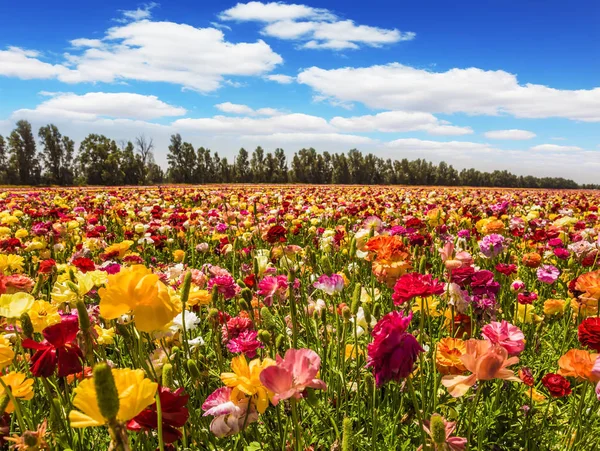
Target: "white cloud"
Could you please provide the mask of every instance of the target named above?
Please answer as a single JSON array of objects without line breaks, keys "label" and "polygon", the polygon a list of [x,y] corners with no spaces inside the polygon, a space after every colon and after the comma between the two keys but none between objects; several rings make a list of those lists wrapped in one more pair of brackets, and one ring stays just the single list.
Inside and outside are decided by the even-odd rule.
[{"label": "white cloud", "polygon": [[290,84],[294,82],[296,78],[288,75],[280,74],[272,74],[270,75],[266,75],[264,78],[268,80],[276,82],[282,84]]},{"label": "white cloud", "polygon": [[530,150],[535,151],[560,152],[582,151],[582,148],[577,146],[567,146],[551,144],[540,144],[542,145],[537,145],[530,148]]},{"label": "white cloud", "polygon": [[490,139],[507,140],[524,140],[531,139],[537,136],[535,133],[526,130],[514,129],[509,129],[507,130],[496,130],[485,132],[484,135],[485,137]]},{"label": "white cloud", "polygon": [[69,71],[65,66],[49,64],[40,60],[40,53],[36,51],[23,49],[16,47],[8,47],[7,50],[0,50],[0,75],[25,79],[49,79],[58,77]]},{"label": "white cloud", "polygon": [[489,152],[492,148],[488,144],[482,143],[455,141],[435,141],[423,140],[412,138],[407,138],[405,139],[399,139],[391,141],[385,144],[387,148],[392,148],[400,150],[427,152],[434,152],[451,154],[455,152],[475,151],[482,153]]},{"label": "white cloud", "polygon": [[277,133],[307,133],[334,132],[335,130],[325,119],[320,117],[297,113],[262,118],[240,117],[216,116],[209,118],[187,118],[176,120],[172,125],[177,128],[207,133],[224,134],[233,134],[242,135],[246,134],[259,135],[267,135]]},{"label": "white cloud", "polygon": [[[80,121],[92,121],[101,118],[120,118],[148,120],[163,117],[185,115],[186,109],[170,105],[160,100],[155,96],[148,96],[131,93],[115,93],[93,92],[82,95],[78,95],[70,93],[57,93],[33,109],[23,109],[15,111],[12,116],[15,119],[31,119],[53,121],[59,118]],[[53,94],[45,92],[44,95]]]},{"label": "white cloud", "polygon": [[210,92],[219,88],[227,76],[247,76],[262,75],[270,71],[284,60],[262,40],[253,43],[231,43],[225,40],[223,32],[214,28],[196,28],[189,25],[170,22],[156,22],[142,20],[109,29],[102,40],[76,39],[70,42],[83,51],[79,54],[65,54],[65,63],[53,65],[41,61],[37,52],[23,50],[12,47],[5,51],[0,51],[0,74],[22,78],[56,78],[66,83],[97,82],[111,83],[131,80],[172,83],[201,92]]},{"label": "white cloud", "polygon": [[121,10],[123,17],[122,19],[114,19],[118,22],[125,22],[129,20],[136,21],[147,19],[150,19],[152,15],[151,10],[159,6],[159,4],[154,2],[150,2],[152,3],[145,4],[141,7],[139,7],[135,10]]},{"label": "white cloud", "polygon": [[469,127],[463,127],[453,126],[439,120],[430,113],[416,112],[391,111],[375,114],[377,115],[367,115],[355,117],[335,117],[329,122],[338,129],[346,131],[365,132],[377,131],[382,132],[394,132],[425,131],[433,135],[459,135],[472,134],[473,130]]},{"label": "white cloud", "polygon": [[[317,147],[321,144],[332,145],[330,144],[343,145],[356,145],[375,144],[377,141],[368,137],[356,135],[335,133],[311,133],[301,132],[283,133],[280,132],[267,135],[244,135],[240,136],[240,140],[245,141],[249,140],[252,141],[272,143],[278,147],[281,143],[294,144],[304,147]],[[328,148],[321,149],[321,151],[329,150]],[[348,149],[344,149],[340,151],[345,151]]]},{"label": "white cloud", "polygon": [[495,115],[508,114],[522,118],[560,117],[583,121],[600,122],[600,88],[585,90],[562,90],[534,84],[519,84],[516,76],[504,71],[486,71],[478,68],[452,69],[445,72],[433,72],[396,63],[360,68],[349,67],[329,70],[312,67],[301,72],[297,77],[298,82],[309,86],[322,96],[335,98],[342,102],[360,102],[372,108],[437,113],[454,113],[461,112],[474,115]]},{"label": "white cloud", "polygon": [[262,116],[274,116],[279,115],[284,113],[276,109],[272,108],[261,108],[256,110],[246,105],[240,104],[236,104],[229,102],[225,102],[214,106],[222,112],[238,115],[242,115],[253,116],[257,115]]},{"label": "white cloud", "polygon": [[262,34],[280,39],[289,40],[306,41],[302,47],[312,49],[331,49],[335,50],[356,49],[361,45],[365,45],[373,47],[411,40],[416,36],[414,32],[402,32],[396,29],[387,29],[371,26],[355,24],[353,20],[341,20],[333,13],[327,9],[317,8],[299,4],[286,4],[279,2],[264,3],[258,2],[240,3],[220,14],[220,20],[247,21],[263,23]]}]

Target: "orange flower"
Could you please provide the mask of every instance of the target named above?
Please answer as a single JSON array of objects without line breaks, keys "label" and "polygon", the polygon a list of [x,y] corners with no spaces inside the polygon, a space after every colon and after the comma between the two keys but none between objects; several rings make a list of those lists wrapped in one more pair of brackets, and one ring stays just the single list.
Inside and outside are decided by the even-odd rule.
[{"label": "orange flower", "polygon": [[541,257],[538,253],[532,252],[534,253],[527,253],[523,255],[522,262],[525,266],[532,268],[537,268],[541,263],[542,258]]},{"label": "orange flower", "polygon": [[520,380],[511,370],[506,367],[518,363],[519,357],[508,357],[508,353],[504,347],[492,344],[489,340],[481,340],[471,339],[466,342],[466,353],[459,358],[469,372],[473,373],[469,375],[447,375],[442,378],[442,383],[448,390],[451,396],[455,397],[459,397],[465,394],[476,382],[496,379],[500,379],[519,382]]},{"label": "orange flower", "polygon": [[505,225],[504,224],[501,220],[495,219],[496,220],[492,220],[484,225],[481,229],[487,234],[501,234],[503,233],[505,229]]},{"label": "orange flower", "polygon": [[566,304],[565,300],[555,299],[547,299],[544,303],[543,310],[545,315],[550,316],[559,315],[557,314],[562,314],[565,308]]},{"label": "orange flower", "polygon": [[438,371],[443,375],[460,374],[467,370],[460,358],[466,351],[466,343],[464,340],[455,338],[442,338],[438,343],[436,351],[436,366]]},{"label": "orange flower", "polygon": [[558,374],[564,377],[570,376],[582,380],[587,380],[594,383],[600,381],[600,377],[594,376],[592,373],[592,369],[599,354],[577,349],[571,349],[560,358],[558,362],[559,368]]},{"label": "orange flower", "polygon": [[600,270],[591,272],[585,273],[579,276],[576,281],[575,285],[575,289],[583,293],[579,298],[589,300],[593,299],[597,301],[600,299]]},{"label": "orange flower", "polygon": [[404,244],[402,238],[396,235],[392,236],[386,235],[380,235],[369,239],[365,246],[365,249],[376,254],[376,260],[397,261],[404,261],[408,260],[409,253],[407,252]]}]

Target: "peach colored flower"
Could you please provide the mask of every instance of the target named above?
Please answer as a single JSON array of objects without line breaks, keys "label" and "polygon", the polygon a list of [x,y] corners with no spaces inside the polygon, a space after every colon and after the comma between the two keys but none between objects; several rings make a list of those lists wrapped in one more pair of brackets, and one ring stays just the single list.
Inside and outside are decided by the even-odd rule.
[{"label": "peach colored flower", "polygon": [[591,382],[596,382],[600,381],[600,376],[592,372],[594,365],[599,354],[577,349],[571,349],[564,354],[558,361],[559,369],[558,374],[565,377],[574,377],[581,380],[587,380]]}]

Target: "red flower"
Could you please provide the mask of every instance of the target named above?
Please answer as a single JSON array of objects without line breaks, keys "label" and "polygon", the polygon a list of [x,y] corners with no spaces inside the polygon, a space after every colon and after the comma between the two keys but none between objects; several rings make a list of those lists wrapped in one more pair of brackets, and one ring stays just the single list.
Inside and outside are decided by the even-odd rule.
[{"label": "red flower", "polygon": [[578,337],[581,344],[598,352],[600,352],[600,318],[596,317],[588,317],[582,321],[578,328]]},{"label": "red flower", "polygon": [[279,225],[275,225],[270,228],[267,232],[266,237],[266,241],[272,244],[279,242],[286,242],[286,237],[287,231],[284,227]]},{"label": "red flower", "polygon": [[56,267],[56,263],[55,260],[51,259],[46,259],[48,260],[43,260],[40,264],[38,270],[39,273],[45,274],[49,273]]},{"label": "red flower", "polygon": [[81,258],[77,258],[72,261],[71,263],[78,269],[83,273],[85,273],[89,271],[93,271],[95,270],[95,266],[94,262],[90,259],[82,257]]},{"label": "red flower", "polygon": [[76,337],[79,330],[78,319],[75,317],[69,317],[62,320],[62,322],[48,327],[42,331],[45,340],[39,343],[31,339],[24,339],[21,345],[25,348],[38,350],[31,359],[30,365],[30,369],[33,375],[37,377],[47,377],[51,376],[58,366],[58,376],[63,377],[81,372],[83,369],[82,363],[83,359],[83,354],[76,342]]},{"label": "red flower", "polygon": [[255,274],[250,274],[243,279],[245,285],[249,288],[253,288],[256,284],[256,278]]},{"label": "red flower", "polygon": [[516,296],[519,303],[519,304],[526,305],[531,305],[538,298],[537,294],[533,292],[529,292],[525,291],[526,292],[520,293]]},{"label": "red flower", "polygon": [[[172,443],[180,439],[182,434],[178,428],[182,428],[189,418],[189,412],[186,405],[190,396],[183,393],[183,388],[179,388],[173,392],[167,387],[159,387],[159,397],[161,405],[163,438],[165,443]],[[158,422],[157,407],[156,402],[145,409],[127,423],[127,428],[132,431],[149,430],[158,429]]]},{"label": "red flower", "polygon": [[424,275],[419,273],[407,273],[400,277],[394,286],[394,292],[392,296],[395,305],[400,305],[410,300],[415,297],[428,297],[434,295],[442,294],[444,291],[444,284],[435,279],[429,274]]},{"label": "red flower", "polygon": [[554,397],[563,397],[571,393],[570,385],[569,381],[562,376],[558,374],[552,373],[547,373],[542,379],[542,384],[549,390],[550,394]]},{"label": "red flower", "polygon": [[506,264],[500,263],[495,266],[496,270],[502,274],[506,275],[504,276],[509,276],[517,272],[517,266],[514,264]]},{"label": "red flower", "polygon": [[535,381],[534,380],[532,373],[530,369],[526,367],[522,367],[524,368],[519,369],[518,373],[519,377],[524,384],[530,387],[533,387]]}]

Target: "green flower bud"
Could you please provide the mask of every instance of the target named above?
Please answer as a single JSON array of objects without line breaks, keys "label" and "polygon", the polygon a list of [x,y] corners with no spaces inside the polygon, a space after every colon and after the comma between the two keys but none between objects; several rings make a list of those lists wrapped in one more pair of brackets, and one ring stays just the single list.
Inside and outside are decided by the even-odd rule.
[{"label": "green flower bud", "polygon": [[343,421],[342,428],[343,432],[342,439],[342,451],[348,451],[351,449],[352,433],[352,419],[346,417]]},{"label": "green flower bud", "polygon": [[425,274],[427,259],[428,258],[424,255],[423,255],[420,260],[419,267],[419,273],[424,274]]},{"label": "green flower bud", "polygon": [[277,325],[275,320],[273,316],[268,307],[262,307],[260,312],[263,323],[266,329],[271,330],[272,330],[276,329]]},{"label": "green flower bud", "polygon": [[261,342],[265,344],[266,344],[270,343],[271,339],[271,334],[266,330],[262,329],[258,331],[258,337]]},{"label": "green flower bud", "polygon": [[257,258],[254,258],[253,263],[253,273],[257,278],[259,275],[259,264]]},{"label": "green flower bud", "polygon": [[212,289],[211,304],[213,306],[217,305],[218,301],[219,294],[217,285],[214,285]]},{"label": "green flower bud", "polygon": [[27,313],[23,313],[20,318],[21,328],[25,337],[31,339],[33,338],[34,329],[29,315]]},{"label": "green flower bud", "polygon": [[329,260],[328,256],[324,255],[321,258],[321,266],[323,270],[323,272],[329,276],[333,275],[333,271],[330,260]]},{"label": "green flower bud", "polygon": [[210,308],[208,311],[208,317],[213,320],[219,317],[219,313],[218,309],[214,308]]},{"label": "green flower bud", "polygon": [[244,300],[249,304],[251,303],[252,299],[252,293],[250,289],[248,288],[243,288],[241,292],[241,295]]},{"label": "green flower bud", "polygon": [[281,347],[285,339],[285,337],[283,334],[279,334],[276,338],[276,346],[277,348]]},{"label": "green flower bud", "polygon": [[192,380],[196,381],[200,380],[201,376],[201,374],[196,363],[193,359],[189,359],[187,362],[188,375],[189,374]]},{"label": "green flower bud", "polygon": [[352,257],[356,254],[357,246],[355,237],[353,237],[350,243],[350,245],[349,256]]},{"label": "green flower bud", "polygon": [[70,281],[67,281],[67,285],[72,292],[77,294],[79,293],[79,289],[77,285],[74,283]]},{"label": "green flower bud", "polygon": [[374,305],[373,312],[373,316],[377,319],[379,319],[381,315],[382,307],[383,306],[379,303],[377,303]]},{"label": "green flower bud", "polygon": [[189,294],[190,292],[192,275],[191,271],[188,271],[185,275],[181,288],[181,302],[184,310],[186,305],[189,298]]},{"label": "green flower bud", "polygon": [[237,279],[236,282],[238,286],[243,289],[247,287],[245,283],[242,279]]},{"label": "green flower bud", "polygon": [[89,330],[91,326],[89,316],[84,301],[80,299],[76,302],[76,306],[78,314],[80,329],[85,332]]},{"label": "green flower bud", "polygon": [[357,314],[360,304],[361,294],[362,288],[360,283],[356,283],[353,293],[351,307],[351,313],[355,315]]},{"label": "green flower bud", "polygon": [[94,367],[93,374],[94,382],[96,390],[96,394],[99,410],[103,417],[109,420],[114,420],[118,412],[120,404],[119,401],[119,396],[111,368],[105,363],[99,363]]},{"label": "green flower bud", "polygon": [[167,363],[167,364],[163,365],[162,372],[162,386],[170,388],[174,388],[173,370],[173,366],[172,365]]},{"label": "green flower bud", "polygon": [[350,308],[346,306],[344,306],[342,310],[342,316],[345,322],[349,321],[352,315]]},{"label": "green flower bud", "polygon": [[371,313],[371,304],[369,303],[364,303],[363,306],[363,308],[365,320],[368,323],[366,324],[370,324],[372,316]]},{"label": "green flower bud", "polygon": [[433,442],[437,445],[442,445],[446,443],[446,433],[445,424],[443,418],[438,414],[432,414],[430,421],[430,427],[431,435]]},{"label": "green flower bud", "polygon": [[[246,311],[250,310],[250,307],[248,303],[245,299],[239,299],[238,302],[239,308]],[[243,296],[243,291],[242,294]]]}]

